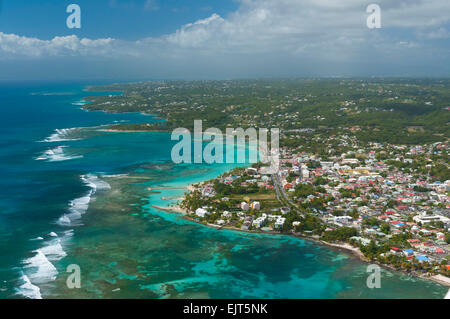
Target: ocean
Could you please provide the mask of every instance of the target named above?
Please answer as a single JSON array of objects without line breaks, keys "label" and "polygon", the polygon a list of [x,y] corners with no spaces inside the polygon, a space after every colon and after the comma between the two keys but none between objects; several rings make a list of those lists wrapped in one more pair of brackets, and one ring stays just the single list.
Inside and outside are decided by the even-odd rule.
[{"label": "ocean", "polygon": [[[347,253],[309,241],[282,235],[249,234],[228,230],[217,230],[183,219],[180,215],[157,210],[151,206],[168,206],[184,194],[186,185],[215,177],[234,167],[230,164],[173,164],[169,156],[174,142],[167,133],[120,133],[101,130],[105,125],[123,122],[136,123],[159,121],[152,116],[134,113],[122,114],[109,114],[102,112],[88,112],[81,109],[83,97],[96,94],[118,94],[118,92],[92,93],[83,90],[89,83],[16,83],[0,83],[0,160],[1,186],[0,203],[0,298],[379,298],[443,298],[448,290],[440,285],[383,269],[380,289],[367,288],[367,265]],[[77,264],[81,272],[81,288],[69,289],[66,283],[68,277],[67,266]]]}]

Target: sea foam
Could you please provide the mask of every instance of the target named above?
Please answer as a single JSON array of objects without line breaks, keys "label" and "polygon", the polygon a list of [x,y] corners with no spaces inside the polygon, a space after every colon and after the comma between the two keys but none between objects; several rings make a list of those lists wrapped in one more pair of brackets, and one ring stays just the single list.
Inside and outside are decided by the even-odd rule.
[{"label": "sea foam", "polygon": [[57,239],[48,244],[48,245],[38,250],[41,252],[47,257],[49,261],[56,261],[61,259],[66,256],[67,256],[67,254],[63,249],[62,245],[61,244],[61,240]]},{"label": "sea foam", "polygon": [[[22,277],[23,284],[17,289],[19,294],[27,298],[38,299],[42,298],[41,295],[39,285],[55,280],[58,273],[57,269],[52,262],[58,261],[68,255],[63,248],[65,242],[73,236],[74,230],[70,229],[58,234],[52,232],[48,235],[51,239],[47,240],[42,247],[34,251],[34,256],[22,261],[24,274]],[[62,226],[77,226],[81,217],[87,210],[94,194],[99,191],[105,191],[110,189],[110,185],[94,174],[81,175],[82,182],[90,188],[86,195],[74,199],[69,202],[68,212],[59,218],[57,223]]]},{"label": "sea foam", "polygon": [[99,177],[91,174],[87,174],[89,175],[83,175],[81,178],[83,182],[92,188],[94,192],[97,191],[104,190],[102,191],[108,190],[111,188],[109,184],[106,182],[98,178]]},{"label": "sea foam", "polygon": [[70,136],[75,132],[80,130],[80,128],[67,128],[63,129],[56,129],[54,133],[49,136],[42,141],[40,142],[56,142],[69,141],[73,141],[80,140],[80,138],[75,138]]},{"label": "sea foam", "polygon": [[35,251],[36,255],[23,261],[24,267],[28,274],[27,275],[31,283],[36,284],[44,283],[46,282],[55,280],[58,272],[53,264],[49,260],[43,252],[39,249]]},{"label": "sea foam", "polygon": [[87,194],[83,196],[70,201],[68,211],[69,212],[65,214],[58,219],[57,223],[62,226],[74,226],[78,225],[79,221],[84,213],[88,210],[92,197],[96,192],[101,191],[106,191],[110,189],[110,185],[106,182],[100,179],[97,176],[90,174],[80,176],[83,183],[91,188]]},{"label": "sea foam", "polygon": [[29,278],[25,275],[24,274],[21,278],[21,280],[25,283],[18,287],[18,294],[30,299],[42,299],[41,293],[40,292],[40,288],[32,284]]},{"label": "sea foam", "polygon": [[70,156],[65,153],[64,150],[67,146],[58,146],[58,147],[51,149],[47,150],[38,157],[37,156],[36,160],[44,160],[50,162],[54,162],[65,161],[84,157],[80,155],[72,156]]},{"label": "sea foam", "polygon": [[79,127],[75,127],[73,128],[72,128],[55,129],[54,133],[49,136],[49,137],[45,138],[42,142],[49,142],[47,143],[66,141],[77,141],[83,139],[81,138],[73,135],[78,132],[83,128]]},{"label": "sea foam", "polygon": [[20,286],[17,289],[18,294],[31,299],[42,299],[39,286],[38,285],[46,283],[55,280],[58,273],[57,269],[52,262],[58,261],[68,255],[63,248],[63,243],[69,240],[73,235],[73,229],[65,231],[61,237],[53,236],[57,234],[52,232],[52,239],[48,240],[41,248],[33,251],[34,256],[26,259],[22,262],[23,266],[23,274],[21,279],[24,283]]}]

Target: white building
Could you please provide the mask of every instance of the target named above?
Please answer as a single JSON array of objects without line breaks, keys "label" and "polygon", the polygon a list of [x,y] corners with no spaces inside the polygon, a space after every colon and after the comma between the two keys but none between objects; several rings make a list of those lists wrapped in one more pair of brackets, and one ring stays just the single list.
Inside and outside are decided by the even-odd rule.
[{"label": "white building", "polygon": [[209,214],[209,213],[206,209],[202,208],[198,208],[195,212],[195,213],[197,216],[202,218]]},{"label": "white building", "polygon": [[302,166],[302,171],[301,169],[302,175],[302,177],[305,178],[309,178],[310,174],[310,173],[309,169],[305,166]]},{"label": "white building", "polygon": [[334,222],[345,224],[351,223],[350,222],[354,219],[350,216],[335,216],[334,218]]},{"label": "white building", "polygon": [[224,211],[222,214],[223,219],[224,218],[228,218],[232,217],[232,213],[228,211]]},{"label": "white building", "polygon": [[258,217],[258,218],[254,220],[252,224],[253,224],[254,227],[259,228],[260,228],[265,225],[266,219],[265,217]]},{"label": "white building", "polygon": [[427,215],[425,212],[413,217],[413,219],[415,222],[425,224],[433,222],[440,221],[444,223],[444,224],[448,224],[450,223],[450,219],[444,216],[438,215]]},{"label": "white building", "polygon": [[277,229],[281,229],[283,226],[286,220],[286,218],[282,217],[278,217],[275,223],[275,228]]},{"label": "white building", "polygon": [[241,204],[241,208],[243,211],[247,211],[249,210],[249,206],[247,202],[242,202]]}]

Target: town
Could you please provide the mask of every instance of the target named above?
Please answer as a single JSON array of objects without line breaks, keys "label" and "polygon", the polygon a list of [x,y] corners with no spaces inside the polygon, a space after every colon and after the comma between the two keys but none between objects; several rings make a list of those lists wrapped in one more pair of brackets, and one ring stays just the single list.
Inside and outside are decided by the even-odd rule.
[{"label": "town", "polygon": [[283,233],[309,237],[331,243],[338,242],[348,243],[360,249],[366,259],[415,273],[450,275],[450,227],[449,200],[450,180],[442,181],[433,180],[427,173],[432,169],[433,159],[448,153],[448,143],[437,143],[420,146],[383,145],[378,143],[369,143],[363,148],[351,137],[344,135],[331,138],[330,143],[337,142],[337,146],[352,146],[348,152],[324,158],[304,152],[294,152],[286,147],[281,150],[280,168],[276,174],[268,175],[262,163],[246,168],[238,168],[216,179],[196,185],[181,204],[194,220],[219,228],[225,227],[238,230]]},{"label": "town", "polygon": [[209,226],[249,232],[279,233],[303,237],[351,250],[365,261],[376,262],[413,275],[430,276],[448,285],[450,270],[449,201],[450,173],[448,155],[450,82],[445,79],[306,79],[199,81],[169,81],[116,84],[100,87],[90,87],[90,91],[122,91],[121,95],[96,96],[85,98],[91,102],[83,107],[88,110],[100,110],[112,113],[123,112],[140,112],[157,116],[153,122],[137,124],[123,123],[111,125],[107,128],[114,131],[144,131],[171,132],[180,126],[192,131],[196,120],[202,119],[204,127],[215,127],[224,132],[228,128],[279,128],[280,163],[274,172],[267,169],[267,164],[255,163],[248,167],[237,168],[220,177],[193,186],[176,210],[187,212],[186,217]]}]

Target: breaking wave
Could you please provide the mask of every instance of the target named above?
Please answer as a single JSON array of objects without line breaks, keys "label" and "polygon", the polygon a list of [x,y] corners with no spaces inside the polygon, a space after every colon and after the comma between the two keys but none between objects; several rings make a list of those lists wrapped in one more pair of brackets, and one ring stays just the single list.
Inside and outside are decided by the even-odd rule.
[{"label": "breaking wave", "polygon": [[21,279],[24,283],[19,287],[19,294],[20,294],[27,298],[32,299],[42,299],[41,293],[40,292],[40,288],[37,286],[32,284],[29,278],[25,275],[24,274],[21,278]]},{"label": "breaking wave", "polygon": [[67,146],[60,146],[53,149],[50,149],[46,151],[38,157],[37,156],[36,160],[44,160],[50,162],[55,162],[64,161],[81,158],[84,156],[80,155],[70,156],[65,153],[64,150]]},{"label": "breaking wave", "polygon": [[78,226],[80,220],[82,216],[87,210],[94,194],[99,191],[106,191],[110,189],[110,185],[106,182],[100,179],[94,175],[89,174],[81,176],[83,183],[91,188],[87,194],[83,196],[70,201],[68,211],[69,212],[65,214],[58,219],[57,223],[62,226]]},{"label": "breaking wave", "polygon": [[[66,241],[70,240],[74,233],[74,229],[69,229],[59,233],[51,232],[44,237],[33,238],[32,240],[40,240],[44,241],[42,247],[33,251],[34,255],[22,261],[23,274],[21,278],[22,283],[17,289],[18,294],[31,299],[40,299],[42,298],[39,286],[48,282],[55,280],[58,274],[58,270],[53,263],[67,256],[67,254],[64,250],[64,245]],[[95,175],[89,174],[81,176],[82,182],[90,188],[86,195],[74,199],[69,202],[68,212],[59,218],[57,222],[60,226],[79,226],[81,217],[87,210],[94,194],[99,191],[106,191],[110,189],[110,185]]]},{"label": "breaking wave", "polygon": [[67,254],[63,248],[64,243],[68,241],[73,235],[73,229],[61,232],[61,238],[57,233],[52,232],[47,235],[48,239],[42,247],[33,251],[34,255],[22,261],[23,269],[23,274],[21,278],[22,284],[17,289],[18,294],[31,299],[42,299],[39,285],[55,280],[58,274],[57,270],[53,263],[67,256]]},{"label": "breaking wave", "polygon": [[67,128],[63,129],[56,129],[55,132],[41,142],[55,142],[70,141],[74,141],[79,140],[82,138],[77,138],[73,136],[72,135],[80,130],[80,128]]}]

